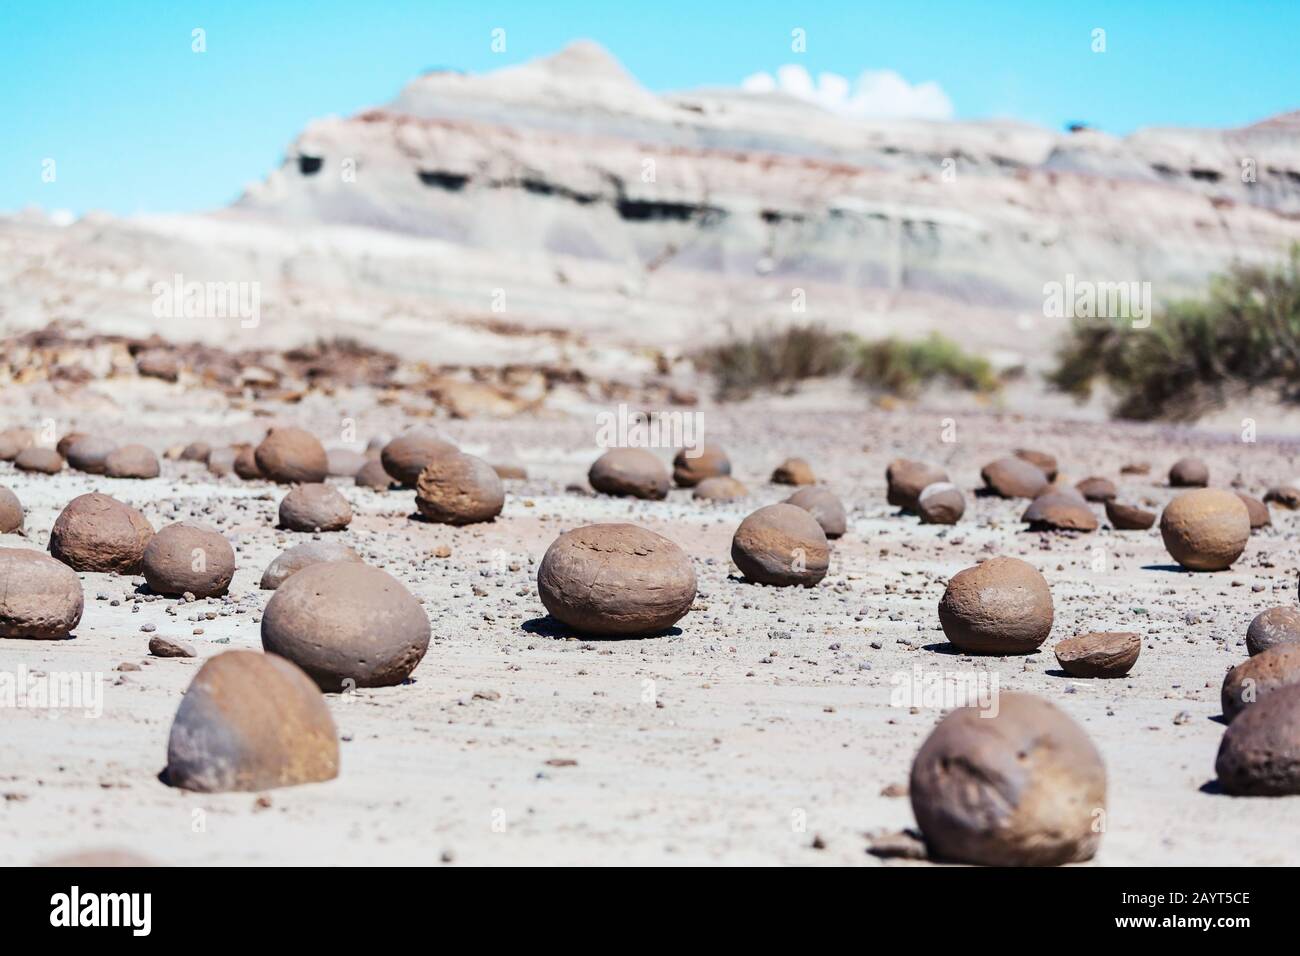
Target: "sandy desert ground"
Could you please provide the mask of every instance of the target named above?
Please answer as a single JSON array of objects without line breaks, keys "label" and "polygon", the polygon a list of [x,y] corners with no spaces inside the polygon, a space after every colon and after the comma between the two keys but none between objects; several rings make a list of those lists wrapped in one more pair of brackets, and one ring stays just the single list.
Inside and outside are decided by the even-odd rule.
[{"label": "sandy desert ground", "polygon": [[[580,488],[597,448],[594,405],[490,419],[435,421],[465,452],[526,465],[528,479],[508,482],[504,513],[493,523],[456,529],[415,520],[412,491],[373,492],[339,481],[357,516],[339,538],[405,583],[429,610],[434,642],[408,684],[327,697],[344,743],[338,780],[258,794],[195,795],[162,784],[169,727],[183,692],[204,659],[229,648],[260,649],[259,618],[272,592],[259,590],[261,572],[282,549],[312,537],[275,529],[281,485],[210,476],[200,464],[166,460],[157,480],[116,480],[67,471],[55,476],[24,474],[0,462],[0,478],[27,507],[26,535],[0,537],[0,545],[45,548],[55,515],[74,495],[100,489],[140,508],[156,527],[191,517],[214,525],[234,542],[239,567],[228,597],[189,602],[152,595],[140,578],[81,573],[87,610],[71,641],[0,640],[3,668],[103,674],[103,716],[20,708],[0,711],[0,864],[23,865],[87,849],[122,848],[164,864],[881,864],[867,849],[873,836],[914,826],[904,789],[913,754],[942,711],[890,704],[896,684],[914,673],[988,671],[1003,689],[1041,693],[1077,719],[1100,748],[1109,774],[1108,822],[1095,865],[1295,864],[1300,828],[1291,800],[1225,797],[1211,785],[1220,736],[1219,688],[1226,670],[1245,658],[1245,627],[1260,609],[1296,600],[1299,516],[1277,509],[1230,572],[1191,575],[1171,563],[1157,531],[1042,534],[1022,530],[1023,502],[971,496],[982,464],[1019,446],[1048,450],[1073,479],[1099,474],[1118,481],[1122,499],[1158,508],[1173,496],[1164,479],[1172,461],[1193,452],[1211,464],[1212,483],[1257,493],[1296,474],[1297,442],[1242,442],[1236,432],[1064,421],[942,403],[883,411],[843,392],[816,393],[699,409],[708,440],[724,444],[752,497],[736,504],[701,505],[680,489],[659,503],[596,496]],[[561,530],[605,520],[630,520],[670,537],[693,556],[700,593],[676,632],[648,639],[591,640],[550,622],[536,593],[536,563]],[[99,383],[99,401],[59,412],[58,429],[93,430],[162,450],[189,440],[256,441],[271,423],[303,425],[334,446],[342,414],[354,421],[356,447],[412,422],[369,390],[311,394],[291,405],[263,400],[252,409],[184,396],[187,385],[127,377]],[[786,455],[803,455],[850,509],[850,531],[834,545],[830,573],[817,588],[776,590],[743,582],[729,560],[730,537],[746,513],[790,493],[766,479]],[[975,659],[949,653],[935,611],[948,577],[993,553],[1023,556],[1047,576],[1057,611],[1052,636],[1037,654]],[[968,494],[967,514],[956,527],[925,526],[885,504],[885,464],[901,455],[938,462]],[[1049,648],[1057,640],[1094,629],[1141,631],[1142,656],[1127,679],[1088,682],[1063,676]],[[195,645],[197,659],[154,659],[146,646],[155,633]],[[15,425],[42,418],[31,390],[10,389]],[[1119,475],[1122,464],[1149,462],[1149,475]]]}]

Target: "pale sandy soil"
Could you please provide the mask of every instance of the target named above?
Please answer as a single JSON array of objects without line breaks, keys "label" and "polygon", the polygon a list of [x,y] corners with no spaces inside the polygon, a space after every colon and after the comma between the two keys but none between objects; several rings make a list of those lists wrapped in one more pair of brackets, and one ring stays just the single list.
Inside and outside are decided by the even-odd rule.
[{"label": "pale sandy soil", "polygon": [[[874,864],[865,834],[913,825],[908,799],[881,795],[882,787],[906,783],[911,757],[941,711],[890,706],[894,678],[913,672],[989,670],[1002,687],[1046,695],[1082,723],[1102,751],[1110,776],[1109,817],[1097,864],[1268,865],[1300,862],[1300,799],[1235,799],[1208,791],[1220,734],[1218,691],[1225,670],[1245,657],[1244,628],[1259,609],[1296,600],[1297,516],[1279,511],[1231,572],[1195,576],[1171,568],[1157,531],[1047,537],[1019,530],[1023,503],[971,498],[957,528],[922,527],[884,503],[884,465],[898,454],[937,460],[969,492],[984,462],[1026,444],[1055,453],[1072,478],[1102,473],[1119,481],[1123,499],[1160,506],[1172,496],[1162,477],[1173,460],[1192,451],[1209,460],[1215,485],[1237,481],[1254,494],[1295,473],[1296,444],[1241,444],[1233,434],[1059,422],[945,410],[886,412],[773,400],[704,413],[708,438],[725,444],[753,500],[728,506],[699,506],[682,490],[661,503],[633,503],[566,491],[598,453],[590,415],[444,424],[467,451],[526,463],[531,478],[509,484],[505,513],[493,524],[456,530],[409,520],[413,495],[344,488],[358,517],[340,538],[405,582],[427,605],[435,639],[410,684],[328,699],[344,742],[342,772],[334,782],[269,792],[270,807],[257,807],[257,794],[193,795],[159,783],[171,717],[202,659],[227,648],[259,648],[260,573],[281,549],[308,537],[273,529],[280,487],[210,477],[198,467],[165,461],[162,479],[120,482],[68,472],[54,478],[0,471],[28,509],[27,537],[0,537],[0,545],[45,548],[56,512],[74,495],[98,488],[139,506],[157,527],[192,515],[214,524],[235,541],[239,566],[229,597],[189,604],[136,592],[143,579],[82,574],[87,611],[73,641],[0,641],[0,667],[105,674],[102,717],[11,709],[0,714],[0,863],[21,865],[66,852],[115,845],[169,864],[431,864],[446,856],[459,864]],[[633,520],[675,539],[694,556],[701,590],[679,633],[639,641],[573,639],[548,627],[535,587],[535,563],[562,529],[600,520]],[[743,584],[729,564],[730,535],[747,511],[788,494],[764,479],[787,453],[804,455],[851,509],[851,531],[835,545],[831,572],[816,590],[779,590]],[[992,553],[1021,555],[1042,569],[1053,590],[1057,619],[1048,645],[1032,656],[974,660],[946,653],[935,610],[948,576]],[[195,428],[161,392],[139,415],[87,412],[59,427],[97,427],[163,448],[181,439],[255,439],[270,419],[208,417]],[[1085,630],[1140,630],[1143,653],[1127,680],[1082,682],[1061,676],[1049,644]],[[339,418],[337,399],[272,410],[317,431],[329,445]],[[150,659],[143,625],[198,647],[199,660]],[[353,401],[358,441],[401,425],[391,412]],[[1149,478],[1119,477],[1127,461],[1151,462]],[[957,442],[939,440],[946,417],[955,420]],[[38,417],[15,397],[19,417]]]}]

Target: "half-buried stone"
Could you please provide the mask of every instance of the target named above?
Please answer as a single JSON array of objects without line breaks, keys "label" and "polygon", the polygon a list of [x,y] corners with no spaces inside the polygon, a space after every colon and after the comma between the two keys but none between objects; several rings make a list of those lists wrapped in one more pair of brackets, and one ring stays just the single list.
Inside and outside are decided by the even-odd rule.
[{"label": "half-buried stone", "polygon": [[1058,462],[1054,456],[1040,451],[1029,449],[1016,449],[1013,453],[1015,457],[1025,460],[1039,468],[1045,475],[1049,481],[1055,480],[1058,473]]},{"label": "half-buried stone", "polygon": [[846,532],[847,520],[845,509],[839,498],[827,488],[814,486],[802,488],[786,499],[785,503],[797,506],[809,512],[817,521],[828,539],[840,538]]},{"label": "half-buried stone", "polygon": [[771,483],[790,485],[810,485],[815,483],[816,479],[810,464],[804,459],[795,457],[788,458],[775,468],[771,477]]},{"label": "half-buried stone", "polygon": [[1300,794],[1300,685],[1281,688],[1248,707],[1225,731],[1216,760],[1216,770],[1220,785],[1226,793],[1243,796],[1276,796]]},{"label": "half-buried stone", "polygon": [[49,474],[56,474],[63,470],[64,460],[55,449],[38,446],[31,446],[22,450],[14,460],[14,464],[17,469],[22,471]]},{"label": "half-buried stone", "polygon": [[195,675],[178,708],[169,736],[166,780],[171,786],[202,792],[255,791],[335,779],[340,769],[338,733],[321,692],[296,665],[280,656],[237,650],[224,652],[208,660]]},{"label": "half-buried stone", "polygon": [[504,503],[504,489],[501,479],[491,465],[478,457],[457,452],[436,458],[426,467],[417,480],[416,507],[428,521],[458,526],[494,520],[502,511]]},{"label": "half-buried stone", "polygon": [[1086,532],[1095,531],[1098,527],[1097,518],[1083,500],[1068,494],[1057,492],[1048,492],[1035,498],[1024,513],[1021,520],[1028,523],[1031,531],[1069,530]]},{"label": "half-buried stone", "polygon": [[989,492],[1002,498],[1035,498],[1045,490],[1049,482],[1042,470],[1029,462],[1017,457],[1006,457],[987,464],[981,471],[981,476]]},{"label": "half-buried stone", "polygon": [[1209,473],[1208,466],[1199,459],[1189,457],[1178,460],[1171,468],[1169,474],[1169,484],[1173,487],[1204,487],[1208,485],[1209,479]]},{"label": "half-buried stone", "polygon": [[1237,496],[1247,507],[1250,526],[1252,531],[1271,525],[1271,516],[1267,505],[1259,499],[1236,491]]},{"label": "half-buried stone", "polygon": [[779,503],[758,509],[744,519],[733,537],[731,557],[745,578],[754,582],[777,586],[815,586],[826,575],[829,564],[829,547],[825,533],[815,518],[805,510],[794,505]]},{"label": "half-buried stone", "polygon": [[49,549],[52,556],[75,570],[127,574],[140,573],[144,549],[154,534],[154,528],[139,511],[107,495],[99,493],[89,493],[74,498],[57,517],[50,534]]},{"label": "half-buried stone", "polygon": [[414,487],[424,469],[437,458],[458,452],[456,446],[444,440],[434,429],[419,427],[408,430],[386,444],[381,451],[381,460],[387,473],[403,486]]},{"label": "half-buried stone", "polygon": [[338,531],[346,528],[352,518],[350,504],[342,494],[330,485],[322,484],[304,484],[293,488],[282,500],[279,507],[279,525],[288,530],[303,532],[323,532]]},{"label": "half-buried stone", "polygon": [[1025,654],[1036,650],[1050,634],[1054,616],[1052,597],[1046,580],[1031,564],[1014,557],[996,557],[958,573],[949,582],[938,608],[941,625],[947,639],[960,650],[972,654]]},{"label": "half-buried stone", "polygon": [[941,720],[917,753],[911,769],[909,792],[913,811],[931,855],[940,860],[992,866],[1049,866],[1089,860],[1096,852],[1102,828],[1096,825],[1106,806],[1106,771],[1099,753],[1082,727],[1054,705],[1031,694],[1004,692],[998,696],[996,714],[974,707],[960,707]]},{"label": "half-buried stone", "polygon": [[202,442],[191,442],[184,447],[179,456],[181,461],[193,461],[203,463],[208,461],[212,451],[211,447],[208,443]]},{"label": "half-buried stone", "polygon": [[905,459],[896,459],[887,466],[886,473],[888,503],[909,512],[917,511],[919,498],[923,490],[932,485],[948,482],[948,476],[945,471],[922,462]]},{"label": "half-buried stone", "polygon": [[293,427],[279,427],[271,430],[257,447],[254,453],[257,468],[264,477],[280,483],[321,483],[328,475],[328,457],[320,441],[308,431]]},{"label": "half-buried stone", "polygon": [[382,461],[376,458],[368,460],[366,464],[359,469],[354,477],[354,481],[357,486],[369,488],[378,491],[387,491],[394,485],[394,480],[384,467]]},{"label": "half-buried stone", "polygon": [[104,474],[107,456],[117,448],[116,443],[98,436],[88,435],[80,438],[68,446],[66,456],[68,465],[74,469],[91,474]]},{"label": "half-buried stone", "polygon": [[176,523],[163,528],[149,541],[143,553],[142,570],[150,589],[160,594],[178,596],[190,593],[200,598],[225,595],[235,571],[235,555],[229,541],[216,531],[185,523]]},{"label": "half-buried stone", "polygon": [[24,525],[24,509],[19,499],[8,487],[0,486],[0,534],[21,532]]},{"label": "half-buried stone", "polygon": [[0,548],[0,579],[5,583],[0,595],[0,638],[57,639],[66,637],[78,624],[83,613],[84,601],[82,586],[76,574],[67,566],[40,552],[26,549]]},{"label": "half-buried stone", "polygon": [[581,632],[598,636],[626,636],[658,634],[673,626],[689,611],[696,594],[696,577],[690,558],[676,543],[637,525],[617,523],[585,526],[560,535],[549,547],[538,569],[538,590],[541,601],[553,618]]},{"label": "half-buried stone", "polygon": [[1115,499],[1118,493],[1115,483],[1108,478],[1097,476],[1093,476],[1084,479],[1076,484],[1076,488],[1087,501],[1096,502],[1104,502]]},{"label": "half-buried stone", "polygon": [[915,508],[923,524],[953,525],[957,523],[964,513],[966,504],[964,496],[954,483],[941,481],[926,486],[917,498]]},{"label": "half-buried stone", "polygon": [[361,558],[352,548],[340,542],[328,541],[310,541],[290,548],[277,556],[265,570],[260,583],[261,589],[275,590],[286,580],[295,573],[311,565],[333,561],[347,561],[360,562]]},{"label": "half-buried stone", "polygon": [[666,499],[670,483],[670,476],[667,468],[657,456],[645,449],[639,448],[615,448],[607,451],[598,458],[589,469],[588,480],[594,490],[603,494],[653,500]]},{"label": "half-buried stone", "polygon": [[730,461],[725,451],[720,446],[708,444],[702,446],[680,449],[673,460],[673,480],[680,487],[694,487],[707,478],[730,476],[732,468]]},{"label": "half-buried stone", "polygon": [[1124,676],[1132,669],[1140,653],[1141,645],[1140,635],[1132,632],[1085,633],[1059,642],[1054,647],[1055,655],[1063,670],[1072,676],[1084,678],[1116,678]]},{"label": "half-buried stone", "polygon": [[256,459],[255,450],[252,446],[245,445],[237,447],[231,470],[240,478],[247,481],[260,480],[266,477],[261,471]]},{"label": "half-buried stone", "polygon": [[732,501],[742,499],[749,494],[747,487],[737,479],[729,476],[704,479],[695,486],[692,497],[696,500],[713,501]]},{"label": "half-buried stone", "polygon": [[355,688],[398,685],[407,678],[423,658],[430,640],[430,624],[423,606],[398,580],[381,570],[359,562],[333,561],[308,565],[282,582],[267,604],[260,627],[264,650],[286,657],[302,668],[324,690],[334,692]]},{"label": "half-buried stone", "polygon": [[1247,707],[1253,706],[1281,688],[1300,685],[1300,644],[1282,644],[1264,651],[1231,669],[1226,676],[1221,691],[1221,704],[1224,716],[1231,722]]},{"label": "half-buried stone", "polygon": [[60,437],[55,447],[60,456],[66,460],[70,447],[82,438],[87,437],[83,432],[74,431],[67,433]]},{"label": "half-buried stone", "polygon": [[1156,514],[1137,507],[1123,504],[1113,499],[1105,501],[1105,510],[1108,519],[1116,530],[1146,530],[1152,527],[1156,520]]},{"label": "half-buried stone", "polygon": [[151,449],[139,444],[130,444],[116,449],[106,457],[104,473],[107,477],[129,479],[147,479],[159,477],[160,465],[157,457]]},{"label": "half-buried stone", "polygon": [[1287,644],[1300,644],[1300,609],[1290,606],[1278,606],[1263,611],[1254,618],[1248,628],[1246,636],[1246,646],[1249,655],[1254,656],[1276,646]]},{"label": "half-buried stone", "polygon": [[1167,505],[1161,517],[1161,532],[1166,549],[1177,562],[1190,570],[1201,571],[1220,571],[1229,568],[1242,553],[1250,537],[1250,522],[1247,507],[1236,494],[1222,489],[1204,488],[1181,493]]}]

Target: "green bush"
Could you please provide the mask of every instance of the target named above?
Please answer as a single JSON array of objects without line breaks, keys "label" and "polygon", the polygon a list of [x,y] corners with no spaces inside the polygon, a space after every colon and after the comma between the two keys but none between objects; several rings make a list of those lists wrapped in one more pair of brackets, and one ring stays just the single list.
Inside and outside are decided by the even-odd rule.
[{"label": "green bush", "polygon": [[871,388],[890,394],[909,396],[938,380],[954,387],[975,392],[995,392],[1000,383],[991,366],[985,359],[965,352],[955,343],[933,332],[926,340],[904,341],[893,338],[861,345],[854,376],[857,381]]}]

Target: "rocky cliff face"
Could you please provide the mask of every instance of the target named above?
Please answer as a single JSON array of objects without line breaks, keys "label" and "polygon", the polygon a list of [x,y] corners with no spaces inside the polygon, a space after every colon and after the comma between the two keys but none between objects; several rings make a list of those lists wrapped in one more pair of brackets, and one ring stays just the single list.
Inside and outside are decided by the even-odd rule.
[{"label": "rocky cliff face", "polygon": [[[1062,321],[1043,317],[1044,284],[1067,279],[1149,283],[1156,302],[1193,292],[1233,261],[1276,261],[1300,238],[1300,113],[1236,130],[1145,130],[1122,139],[1092,130],[1058,133],[1017,124],[850,120],[777,93],[708,90],[661,96],[646,91],[599,47],[582,42],[543,60],[475,77],[438,71],[415,79],[389,104],[352,117],[313,121],[291,145],[284,164],[227,210],[208,216],[90,224],[10,235],[10,316],[34,314],[30,287],[55,264],[88,284],[56,298],[65,312],[112,313],[119,331],[144,333],[150,323],[138,296],[150,276],[260,282],[268,320],[259,334],[301,338],[339,331],[451,360],[486,349],[462,324],[504,322],[524,331],[560,328],[589,341],[674,348],[766,321],[819,320],[873,334],[939,329],[976,347],[1009,352],[1007,360],[1035,362]],[[506,351],[511,359],[534,345],[517,338]]]}]

